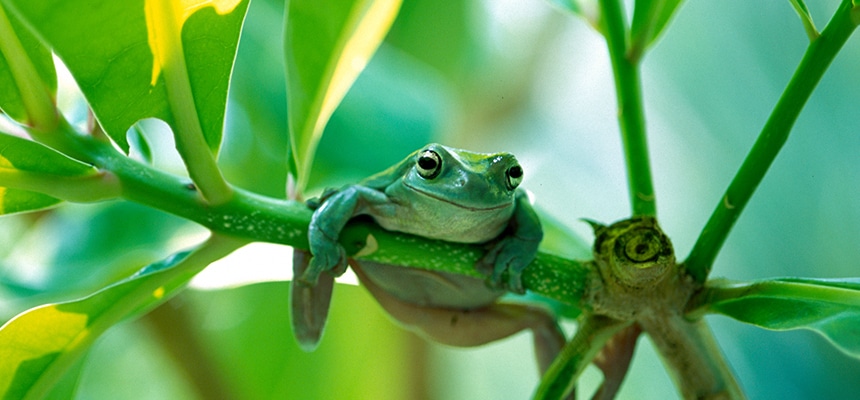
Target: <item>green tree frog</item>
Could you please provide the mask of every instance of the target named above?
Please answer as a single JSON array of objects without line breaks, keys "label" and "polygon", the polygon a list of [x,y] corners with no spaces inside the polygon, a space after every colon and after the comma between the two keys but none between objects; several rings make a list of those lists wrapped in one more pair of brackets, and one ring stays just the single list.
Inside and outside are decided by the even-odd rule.
[{"label": "green tree frog", "polygon": [[[545,371],[564,343],[564,336],[554,318],[543,308],[497,301],[508,290],[524,294],[521,278],[522,271],[535,257],[542,234],[540,223],[525,193],[519,188],[524,172],[514,156],[508,153],[482,154],[431,144],[410,155],[400,163],[357,184],[326,192],[317,203],[309,228],[310,260],[306,252],[296,251],[294,258],[294,276],[291,299],[293,329],[300,344],[306,350],[313,350],[320,339],[328,310],[334,276],[344,273],[348,260],[361,282],[390,315],[408,328],[444,344],[456,346],[477,346],[528,329],[533,331],[539,368]],[[370,215],[382,228],[431,238],[464,243],[487,243],[488,250],[475,266],[488,277],[487,281],[455,274],[348,259],[337,238],[349,219],[359,215]]]}]

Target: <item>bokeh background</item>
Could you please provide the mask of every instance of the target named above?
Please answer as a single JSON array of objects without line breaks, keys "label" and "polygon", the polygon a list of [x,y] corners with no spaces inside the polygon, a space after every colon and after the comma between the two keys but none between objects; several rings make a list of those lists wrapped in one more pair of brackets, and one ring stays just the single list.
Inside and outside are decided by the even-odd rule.
[{"label": "bokeh background", "polygon": [[[387,39],[335,113],[320,145],[311,182],[313,190],[354,181],[387,167],[429,141],[477,151],[509,151],[516,154],[526,171],[525,187],[534,193],[537,206],[589,244],[593,238],[582,218],[610,222],[630,216],[610,65],[602,37],[580,20],[543,0],[407,0]],[[288,308],[289,248],[263,244],[239,252],[198,276],[191,289],[147,316],[121,324],[108,332],[62,384],[71,386],[78,377],[77,399],[180,399],[211,398],[264,399],[524,399],[531,394],[538,380],[528,332],[478,349],[455,349],[431,344],[395,326],[361,288],[345,284],[336,288],[329,325],[318,351],[303,354],[290,334]],[[685,257],[797,65],[809,40],[788,1],[755,2],[727,0],[685,2],[660,40],[646,56],[642,74],[647,123],[660,220],[681,258]],[[788,142],[733,231],[715,265],[714,276],[745,280],[782,276],[860,277],[860,206],[860,123],[855,102],[860,92],[860,38],[849,40],[804,110]],[[169,215],[132,204],[117,202],[97,205],[66,205],[47,212],[0,218],[0,322],[33,305],[83,296],[201,238],[201,229]],[[283,1],[254,0],[250,6],[233,78],[221,164],[230,182],[266,195],[283,197],[287,135],[281,39]],[[860,362],[842,354],[813,332],[769,332],[722,317],[707,318],[747,394],[754,399],[854,398],[860,393]],[[663,399],[678,397],[648,339],[641,339],[620,399]],[[155,149],[155,165],[181,174],[181,167],[161,123],[145,120],[140,126]],[[72,119],[83,120],[86,110],[67,78],[59,101]],[[808,4],[819,28],[823,28],[839,1],[823,0]],[[600,373],[589,367],[579,391],[587,398],[599,382]]]}]

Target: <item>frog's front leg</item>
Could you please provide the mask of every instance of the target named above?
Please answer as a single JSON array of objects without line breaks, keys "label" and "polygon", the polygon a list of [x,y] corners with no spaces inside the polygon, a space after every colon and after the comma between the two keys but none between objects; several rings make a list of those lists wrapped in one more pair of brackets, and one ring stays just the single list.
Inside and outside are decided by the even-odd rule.
[{"label": "frog's front leg", "polygon": [[344,250],[337,241],[341,231],[350,218],[364,212],[366,205],[386,200],[385,195],[375,190],[360,186],[351,186],[339,191],[326,193],[322,199],[322,204],[314,213],[309,229],[310,251],[294,249],[293,260],[293,277],[290,302],[292,328],[296,339],[303,350],[308,351],[314,350],[318,344],[323,333],[329,308],[335,277],[341,275],[346,269],[346,259]]},{"label": "frog's front leg", "polygon": [[341,275],[346,269],[347,264],[345,251],[338,241],[339,236],[348,221],[355,216],[365,214],[370,206],[388,203],[389,199],[386,195],[378,190],[358,185],[351,185],[333,194],[325,200],[313,214],[308,233],[310,251],[312,255],[309,266],[298,279],[304,284],[314,287],[322,271],[331,271],[336,276]]},{"label": "frog's front leg", "polygon": [[387,313],[406,327],[436,342],[452,346],[465,347],[479,346],[493,341],[505,338],[526,329],[532,330],[537,361],[541,375],[547,370],[565,343],[564,334],[554,318],[544,309],[523,304],[495,303],[473,309],[454,309],[412,304],[399,299],[378,285],[364,273],[360,264],[352,262],[352,267],[361,282]]},{"label": "frog's front leg", "polygon": [[[535,258],[543,234],[539,218],[530,203],[527,194],[522,191],[518,191],[515,196],[516,203],[513,215],[509,223],[509,229],[503,237],[493,242],[486,254],[478,261],[477,268],[489,276],[490,284],[495,287],[500,287],[522,295],[525,291],[522,282],[522,272]],[[507,273],[507,279],[503,281],[504,273]]]}]

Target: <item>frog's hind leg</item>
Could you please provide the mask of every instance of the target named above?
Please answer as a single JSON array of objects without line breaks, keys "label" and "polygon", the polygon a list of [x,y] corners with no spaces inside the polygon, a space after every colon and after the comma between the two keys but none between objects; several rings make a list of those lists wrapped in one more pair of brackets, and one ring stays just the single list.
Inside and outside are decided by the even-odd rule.
[{"label": "frog's hind leg", "polygon": [[564,334],[554,318],[543,308],[521,304],[501,303],[492,303],[484,307],[467,310],[432,307],[407,303],[390,294],[372,281],[353,263],[353,268],[361,282],[379,303],[387,313],[407,328],[436,342],[452,346],[465,347],[478,346],[507,337],[526,329],[532,329],[537,360],[541,375],[546,371],[565,343]]}]

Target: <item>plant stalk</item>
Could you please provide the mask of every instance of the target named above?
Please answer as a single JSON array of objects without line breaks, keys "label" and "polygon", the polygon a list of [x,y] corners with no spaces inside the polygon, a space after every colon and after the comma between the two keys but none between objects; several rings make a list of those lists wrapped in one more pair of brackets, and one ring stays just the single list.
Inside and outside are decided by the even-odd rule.
[{"label": "plant stalk", "polygon": [[698,238],[685,263],[689,272],[699,283],[703,283],[709,274],[718,253],[736,221],[786,141],[795,122],[810,96],[833,60],[860,22],[860,12],[851,0],[844,0],[821,35],[811,41],[798,67],[763,128],[757,140],[725,192]]},{"label": "plant stalk", "polygon": [[154,15],[147,17],[156,38],[154,45],[155,61],[161,63],[162,73],[166,82],[166,92],[175,123],[173,127],[177,150],[185,163],[189,175],[210,205],[218,205],[228,202],[232,195],[232,189],[223,176],[207,143],[200,121],[187,71],[181,36],[181,26],[173,2],[169,0],[148,0],[146,10]]},{"label": "plant stalk", "polygon": [[622,8],[618,0],[600,0],[602,32],[605,36],[615,79],[619,121],[626,162],[628,186],[633,216],[656,216],[656,200],[652,180],[646,134],[646,129],[641,91],[638,58],[632,59],[628,57],[628,34]]}]

